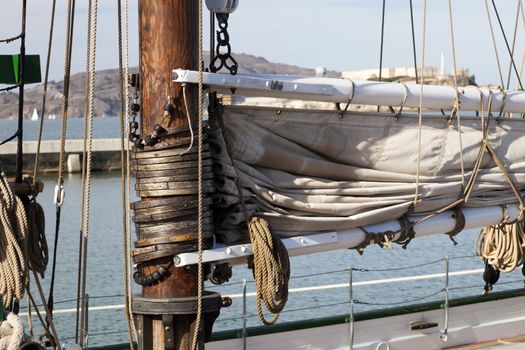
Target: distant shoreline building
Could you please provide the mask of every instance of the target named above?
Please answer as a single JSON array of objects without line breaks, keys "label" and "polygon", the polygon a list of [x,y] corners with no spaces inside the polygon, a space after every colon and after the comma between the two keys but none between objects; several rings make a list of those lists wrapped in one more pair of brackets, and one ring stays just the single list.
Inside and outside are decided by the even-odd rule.
[{"label": "distant shoreline building", "polygon": [[[416,76],[416,69],[413,67],[395,67],[393,68],[385,68],[381,69],[381,81],[415,82]],[[430,66],[423,69],[418,67],[417,72],[420,79],[422,76],[425,81],[430,81],[434,84],[438,83],[442,81],[444,85],[452,80],[454,76],[447,73],[443,66],[439,68]],[[375,81],[379,80],[379,69],[377,68],[352,71],[348,71],[342,72],[341,77],[343,78],[355,80],[370,80]],[[474,80],[470,75],[469,69],[458,69],[457,73],[458,83],[459,86],[471,85]]]}]

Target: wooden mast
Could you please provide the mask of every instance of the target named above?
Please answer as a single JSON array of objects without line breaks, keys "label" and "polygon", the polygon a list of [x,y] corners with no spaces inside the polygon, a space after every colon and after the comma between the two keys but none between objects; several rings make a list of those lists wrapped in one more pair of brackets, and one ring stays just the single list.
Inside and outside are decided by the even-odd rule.
[{"label": "wooden mast", "polygon": [[[173,104],[176,110],[174,126],[187,125],[181,86],[172,82],[172,69],[180,67],[194,70],[198,68],[198,0],[139,0],[140,69],[141,99],[141,134],[153,133],[154,126],[161,123],[168,96],[173,96]],[[174,316],[172,330],[161,317],[154,318],[152,324],[137,325],[145,340],[151,336],[151,341],[145,341],[154,349],[166,349],[166,337],[173,337],[173,349],[190,349],[193,326],[195,315]],[[171,298],[192,297],[197,295],[197,275],[195,266],[188,268],[176,268],[172,266],[168,277],[158,284],[143,287],[143,297],[152,298]],[[188,87],[188,103],[191,117],[196,119],[197,92],[194,88]],[[172,258],[169,257],[153,261],[145,270],[148,274]]]}]

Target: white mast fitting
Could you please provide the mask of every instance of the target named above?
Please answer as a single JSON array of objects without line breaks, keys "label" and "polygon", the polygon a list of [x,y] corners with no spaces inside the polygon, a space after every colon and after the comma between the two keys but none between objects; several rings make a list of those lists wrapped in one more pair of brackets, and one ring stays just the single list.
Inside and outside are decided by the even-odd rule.
[{"label": "white mast fitting", "polygon": [[[348,230],[315,234],[282,239],[282,241],[286,247],[290,256],[296,256],[338,249],[356,248],[366,241],[364,230],[357,228]],[[212,249],[203,251],[203,263],[222,263],[227,262],[233,265],[243,264],[252,253],[251,243],[227,246],[217,245]],[[465,220],[465,229],[469,229],[498,224],[504,219],[504,212],[501,206],[481,208],[467,208],[463,209]],[[414,226],[416,237],[426,236],[436,234],[441,234],[452,231],[456,225],[455,212],[447,211]],[[363,227],[370,233],[377,233],[400,230],[401,226],[397,220]],[[178,254],[174,258],[175,265],[179,267],[196,264],[198,260],[198,252]],[[511,222],[517,219],[519,214],[519,209],[517,205],[513,205],[506,207],[509,217],[506,221]],[[416,222],[423,217],[411,217],[412,221]]]},{"label": "white mast fitting", "polygon": [[[400,107],[406,98],[404,106],[408,108],[419,108],[420,98],[420,85],[384,82],[364,81],[352,81],[347,79],[291,76],[262,74],[240,74],[235,75],[203,72],[204,84],[208,90],[216,91],[223,94],[235,94],[245,96],[267,97],[314,101],[340,103],[344,104],[351,100],[352,104]],[[484,87],[467,86],[457,88],[461,110],[472,111],[480,111],[480,101],[482,95],[484,110],[488,109],[489,97],[492,93],[492,112],[499,112],[503,105],[503,112],[516,113],[525,113],[525,92],[519,91],[502,91],[496,88],[491,89]],[[456,100],[456,92],[455,88],[448,86],[424,85],[423,107],[427,109],[440,110],[448,110],[454,107]],[[173,73],[173,81],[179,83],[198,83],[198,71],[175,69]]]}]

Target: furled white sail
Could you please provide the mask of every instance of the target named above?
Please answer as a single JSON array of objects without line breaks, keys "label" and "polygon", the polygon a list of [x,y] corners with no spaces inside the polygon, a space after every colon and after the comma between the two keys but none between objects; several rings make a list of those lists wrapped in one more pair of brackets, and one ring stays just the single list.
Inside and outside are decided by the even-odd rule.
[{"label": "furled white sail", "polygon": [[[461,122],[461,144],[457,119],[450,120],[446,117],[423,117],[421,153],[418,152],[419,121],[416,115],[404,115],[397,119],[389,114],[347,113],[342,117],[335,111],[288,110],[264,108],[225,106],[223,115],[224,139],[219,129],[211,141],[216,144],[216,156],[220,161],[221,186],[218,195],[222,209],[218,231],[226,242],[239,239],[239,230],[244,229],[244,213],[235,181],[237,175],[248,215],[256,214],[268,220],[274,232],[282,236],[293,236],[306,233],[349,229],[399,218],[406,214],[418,215],[431,213],[463,197],[464,185],[469,179],[483,140],[482,117],[462,117]],[[525,121],[515,118],[505,118],[497,121],[493,117],[488,126],[488,141],[504,164],[512,179],[521,191],[525,188]],[[516,203],[516,199],[505,176],[489,155],[485,154],[474,186],[465,207],[481,207]],[[417,204],[413,207],[417,181],[419,185]],[[420,161],[419,181],[417,178],[418,157]],[[464,179],[461,170],[463,161]]]}]

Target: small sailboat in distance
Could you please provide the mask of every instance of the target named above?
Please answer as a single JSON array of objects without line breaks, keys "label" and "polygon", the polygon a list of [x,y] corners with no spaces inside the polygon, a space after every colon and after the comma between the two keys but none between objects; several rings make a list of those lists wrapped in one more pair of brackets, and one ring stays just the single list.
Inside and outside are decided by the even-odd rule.
[{"label": "small sailboat in distance", "polygon": [[36,108],[34,108],[33,113],[31,117],[31,121],[37,121],[39,119],[38,112]]}]

